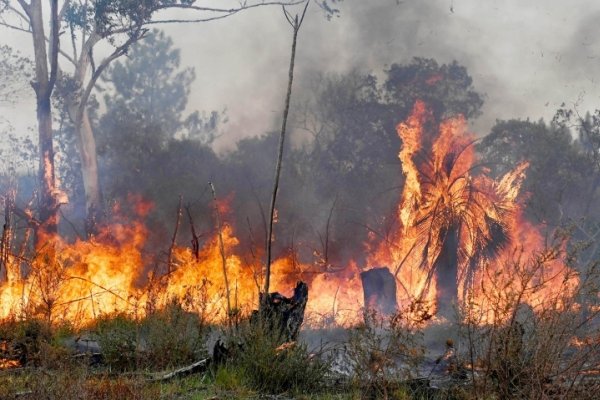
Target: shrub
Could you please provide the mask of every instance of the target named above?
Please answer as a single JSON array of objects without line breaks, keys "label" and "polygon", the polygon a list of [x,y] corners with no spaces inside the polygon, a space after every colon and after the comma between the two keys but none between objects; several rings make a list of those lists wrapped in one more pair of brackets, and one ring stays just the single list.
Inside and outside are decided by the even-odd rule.
[{"label": "shrub", "polygon": [[94,327],[95,335],[101,348],[104,359],[108,365],[118,371],[129,370],[133,369],[136,365],[136,359],[138,328],[136,321],[124,314],[120,313],[98,317]]},{"label": "shrub", "polygon": [[[526,260],[520,252],[515,252],[513,258],[504,262],[499,272],[487,274],[499,282],[492,282],[503,290],[490,290],[486,295],[493,318],[478,311],[484,304],[466,303],[463,308],[463,358],[473,365],[471,395],[490,396],[502,399],[523,398],[593,398],[600,387],[600,383],[586,382],[586,377],[596,373],[595,367],[600,364],[600,343],[598,337],[597,318],[600,314],[600,309],[594,305],[597,301],[599,271],[597,262],[579,270],[574,265],[574,256],[564,251],[565,246],[561,244],[543,251]],[[549,274],[549,265],[557,262],[564,267],[561,272]],[[510,277],[511,283],[510,287],[499,286],[505,275]],[[526,300],[535,296],[544,301],[528,304]]]},{"label": "shrub", "polygon": [[282,343],[281,335],[268,328],[269,324],[256,322],[252,324],[243,324],[238,334],[230,338],[230,343],[229,347],[235,349],[227,365],[228,369],[234,368],[238,370],[247,386],[260,392],[277,394],[282,392],[303,393],[311,393],[322,389],[327,371],[329,370],[327,362],[309,353],[305,344],[297,342],[290,342]]},{"label": "shrub", "polygon": [[45,320],[36,319],[16,320],[4,320],[0,326],[0,337],[6,345],[6,352],[9,358],[17,358],[22,365],[27,365],[53,367],[59,365],[69,352],[61,343],[61,339],[69,330],[65,328],[57,328],[53,329]]},{"label": "shrub", "polygon": [[365,311],[365,322],[351,329],[347,347],[347,353],[353,369],[353,383],[362,394],[362,398],[372,399],[385,398],[406,398],[407,389],[400,384],[415,377],[415,373],[424,355],[424,349],[422,343],[422,334],[412,322],[401,318],[402,313],[389,318],[383,318],[372,311]]},{"label": "shrub", "polygon": [[163,308],[152,313],[142,320],[140,326],[140,333],[144,355],[142,363],[154,369],[166,368],[193,362],[206,355],[204,339],[207,329],[198,314],[185,311],[179,302],[171,301]]}]

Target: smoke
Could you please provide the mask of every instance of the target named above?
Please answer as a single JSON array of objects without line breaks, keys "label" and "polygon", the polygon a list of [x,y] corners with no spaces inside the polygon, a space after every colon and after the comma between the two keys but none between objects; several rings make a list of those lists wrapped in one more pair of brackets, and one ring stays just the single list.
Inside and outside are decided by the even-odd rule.
[{"label": "smoke", "polygon": [[[365,2],[344,1],[340,5],[341,16],[328,21],[317,6],[310,9],[300,33],[296,69],[297,78],[294,97],[299,95],[314,71],[343,73],[357,68],[379,74],[393,62],[406,62],[416,56],[435,58],[441,64],[456,60],[468,68],[477,89],[488,96],[482,115],[472,128],[485,135],[497,118],[525,117],[550,119],[559,104],[579,102],[586,108],[593,108],[600,94],[600,86],[592,79],[597,68],[595,38],[599,37],[595,20],[600,6],[592,0],[587,0],[572,8],[561,1],[520,2],[513,0],[496,3],[473,1],[410,1],[380,0]],[[263,8],[217,22],[192,26],[173,26],[166,28],[183,52],[184,64],[196,66],[198,77],[189,107],[204,109],[221,109],[226,105],[230,119],[224,135],[216,144],[219,151],[233,148],[239,138],[261,134],[277,127],[282,107],[291,39],[289,27],[279,8]]]},{"label": "smoke", "polygon": [[[436,0],[428,1],[406,0],[381,0],[365,2],[347,0],[337,4],[341,14],[328,21],[319,7],[311,6],[300,34],[297,67],[297,91],[313,71],[344,72],[359,68],[379,73],[393,62],[407,61],[414,56],[432,57],[442,63],[456,60],[468,68],[478,90],[487,94],[484,112],[473,128],[484,135],[497,118],[524,117],[549,119],[561,103],[578,103],[582,109],[593,109],[600,96],[600,88],[594,77],[597,70],[598,34],[597,20],[600,6],[595,0],[582,0],[574,7],[560,0],[523,2],[516,0],[491,3],[474,0]],[[206,23],[162,26],[182,50],[184,65],[195,67],[198,77],[192,90],[190,110],[228,110],[229,122],[216,146],[219,151],[233,148],[239,138],[259,135],[277,126],[283,102],[291,33],[279,7],[260,7],[222,20]],[[24,91],[13,106],[2,104],[3,111],[12,118],[11,124],[22,131],[36,120],[32,93]],[[8,44],[31,56],[30,40],[25,33],[3,28],[1,44]]]},{"label": "smoke", "polygon": [[[474,81],[475,89],[487,95],[481,117],[471,123],[477,134],[486,134],[497,118],[550,118],[561,103],[579,103],[582,109],[593,108],[600,95],[600,88],[594,79],[597,63],[599,29],[596,23],[600,6],[593,0],[584,0],[573,8],[558,0],[526,2],[511,0],[493,3],[474,0],[398,1],[394,0],[358,1],[347,0],[339,3],[340,16],[327,21],[319,7],[310,7],[299,36],[293,99],[295,110],[312,94],[315,73],[342,74],[355,70],[373,74],[381,80],[392,63],[409,63],[413,57],[433,58],[441,64],[456,61],[467,68]],[[198,24],[161,26],[181,50],[183,67],[195,67],[196,75],[187,108],[189,112],[227,109],[227,123],[220,128],[223,134],[213,145],[221,157],[235,158],[236,144],[243,138],[255,137],[279,129],[286,85],[292,32],[279,7],[259,7],[222,20]],[[253,153],[261,160],[244,160],[245,164],[234,166],[199,164],[197,169],[186,167],[199,176],[179,180],[190,189],[179,189],[172,185],[173,191],[188,190],[187,199],[202,189],[197,185],[210,179],[216,182],[221,193],[237,192],[240,225],[250,216],[252,228],[257,232],[262,223],[258,203],[267,204],[272,174],[271,160],[275,158],[274,145]],[[289,216],[290,226],[307,234],[303,239],[315,241],[322,236],[336,193],[314,193],[309,183],[292,180],[292,175],[287,175],[282,183],[281,203],[295,215]],[[5,114],[13,116],[11,123],[19,130],[34,123],[35,113],[31,92],[22,96],[14,107],[7,106]],[[332,218],[343,222],[337,223],[338,231],[346,229],[345,240],[355,231],[347,224],[359,222],[354,209],[341,200]],[[26,42],[24,33],[7,31],[0,42],[18,46]],[[379,208],[391,207],[395,203],[393,194]],[[160,160],[163,165],[176,165],[178,160]],[[248,176],[249,165],[258,169],[254,176]],[[390,165],[389,171],[399,175],[397,165]],[[292,239],[296,232],[286,232],[282,236]],[[285,169],[293,168],[293,161],[286,160]],[[171,203],[176,205],[177,197],[174,191]],[[175,174],[175,170],[164,167],[165,171]]]}]

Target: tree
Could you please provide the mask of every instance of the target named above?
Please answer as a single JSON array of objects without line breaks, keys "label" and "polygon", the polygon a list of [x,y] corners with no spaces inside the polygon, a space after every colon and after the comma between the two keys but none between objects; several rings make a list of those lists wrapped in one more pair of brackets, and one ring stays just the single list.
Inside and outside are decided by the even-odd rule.
[{"label": "tree", "polygon": [[473,88],[472,80],[465,67],[460,65],[455,61],[449,64],[439,65],[434,59],[420,58],[415,58],[408,64],[393,64],[387,72],[387,78],[384,84],[384,98],[391,107],[391,111],[398,114],[408,115],[416,100],[423,100],[432,111],[434,120],[438,122],[445,118],[461,115],[468,119],[472,119],[478,116],[483,103],[482,95]]},{"label": "tree", "polygon": [[[210,176],[204,175],[210,161],[215,164],[210,170],[217,169],[220,163],[208,146],[216,136],[221,114],[213,112],[207,118],[196,111],[185,117],[184,112],[187,105],[191,85],[195,77],[193,68],[179,69],[179,51],[172,46],[172,40],[159,31],[152,31],[145,40],[131,46],[131,57],[124,62],[118,61],[107,70],[105,81],[111,87],[104,99],[107,109],[100,119],[96,133],[102,182],[109,199],[116,199],[128,192],[137,192],[147,195],[162,206],[171,203],[172,193],[184,193],[192,198],[193,191],[205,186]],[[193,151],[204,160],[193,160]],[[166,185],[171,189],[165,192]],[[205,180],[198,180],[204,176]]]},{"label": "tree", "polygon": [[[264,289],[263,293],[265,302],[261,306],[269,306],[268,302],[270,281],[272,250],[273,228],[275,208],[281,170],[288,116],[289,112],[294,72],[296,49],[298,33],[302,25],[309,2],[307,1],[301,16],[292,17],[283,6],[283,11],[285,16],[293,31],[293,35],[288,77],[288,83],[282,119],[282,125],[280,133],[278,150],[274,181],[269,211],[269,215],[266,242],[266,252],[265,275]],[[260,308],[264,313],[267,309]]]},{"label": "tree", "polygon": [[584,210],[591,199],[588,195],[592,176],[597,176],[597,168],[590,157],[585,156],[581,143],[573,140],[569,129],[556,123],[548,125],[542,121],[534,122],[527,120],[509,120],[497,122],[477,146],[484,162],[493,176],[501,176],[525,160],[529,163],[522,191],[529,194],[526,201],[528,217],[553,227],[566,224],[588,212]]},{"label": "tree", "polygon": [[[416,58],[406,64],[394,63],[385,73],[383,83],[378,82],[374,74],[363,73],[355,70],[343,75],[317,76],[313,84],[315,96],[306,101],[302,111],[295,116],[296,125],[309,134],[311,140],[296,157],[302,158],[298,173],[306,184],[315,185],[322,204],[328,207],[337,199],[332,228],[337,234],[337,240],[358,251],[352,257],[360,261],[361,250],[369,232],[385,237],[393,231],[393,219],[388,217],[394,213],[403,183],[403,177],[397,173],[400,168],[398,152],[402,144],[396,132],[396,125],[407,118],[416,100],[422,100],[431,108],[433,117],[427,124],[431,125],[426,134],[436,133],[435,125],[445,118],[462,114],[468,119],[477,116],[483,103],[481,95],[474,89],[471,78],[466,69],[455,62],[440,65],[433,59]],[[431,144],[434,136],[426,137],[425,147]]]},{"label": "tree", "polygon": [[218,112],[212,112],[208,118],[204,118],[196,111],[184,118],[183,113],[186,108],[191,86],[195,78],[194,68],[180,69],[180,51],[173,48],[173,41],[160,30],[152,30],[145,39],[132,46],[125,62],[117,62],[106,71],[106,80],[114,89],[114,94],[104,96],[107,112],[102,120],[107,121],[122,113],[144,125],[148,129],[160,132],[164,141],[176,137],[180,138],[187,137],[209,144],[214,140],[219,116]]},{"label": "tree", "polygon": [[[71,88],[65,96],[65,104],[74,127],[81,163],[82,175],[86,197],[86,206],[91,220],[95,219],[101,204],[95,137],[87,113],[87,103],[98,79],[111,62],[124,55],[132,44],[144,38],[148,25],[166,23],[196,23],[225,18],[245,10],[262,6],[296,4],[302,2],[294,0],[245,2],[235,7],[223,8],[198,5],[192,0],[153,0],[145,2],[131,2],[123,0],[65,0],[58,11],[58,0],[51,0],[50,24],[52,29],[46,38],[44,31],[44,18],[40,0],[31,0],[30,4],[23,0],[2,0],[2,13],[11,17],[0,20],[0,25],[28,33],[33,36],[36,68],[36,94],[38,102],[38,120],[40,129],[40,180],[42,184],[40,210],[43,221],[54,221],[48,227],[54,232],[58,207],[64,198],[59,195],[54,180],[54,156],[52,148],[52,119],[50,99],[59,72],[58,54],[75,69],[71,78]],[[94,57],[94,50],[101,42],[113,46],[113,51],[96,64]],[[59,30],[68,31],[72,48],[70,54],[59,46]],[[161,10],[186,10],[186,18],[162,18]],[[46,50],[46,40],[49,44],[48,56]]]},{"label": "tree", "polygon": [[52,235],[57,231],[58,217],[58,211],[60,204],[66,201],[64,194],[57,189],[55,174],[52,120],[52,112],[51,97],[55,87],[58,73],[59,35],[59,19],[58,0],[50,0],[50,33],[46,35],[44,26],[45,22],[41,0],[19,0],[15,3],[3,0],[2,5],[2,13],[12,13],[27,23],[28,28],[22,28],[18,26],[11,26],[17,29],[30,32],[33,43],[35,72],[32,84],[35,93],[38,125],[39,150],[40,154],[39,163],[39,217],[41,231]]}]

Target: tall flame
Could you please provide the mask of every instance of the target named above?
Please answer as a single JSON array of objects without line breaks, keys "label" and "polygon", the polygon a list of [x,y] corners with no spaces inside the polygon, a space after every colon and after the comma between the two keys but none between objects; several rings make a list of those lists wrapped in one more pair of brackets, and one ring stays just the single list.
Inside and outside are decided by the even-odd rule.
[{"label": "tall flame", "polygon": [[[498,299],[511,290],[511,277],[502,269],[516,257],[531,258],[545,245],[539,229],[524,219],[518,198],[528,164],[524,163],[497,180],[491,178],[476,158],[473,135],[466,132],[466,120],[460,116],[440,123],[436,138],[430,139],[433,116],[424,103],[417,101],[409,118],[396,127],[403,144],[399,154],[405,181],[396,215],[397,227],[385,240],[366,243],[368,266],[361,266],[351,260],[344,268],[329,270],[301,263],[293,253],[274,261],[271,280],[273,289],[288,294],[298,278],[309,284],[308,322],[314,325],[332,323],[346,325],[358,322],[364,305],[360,271],[386,265],[396,278],[398,303],[402,306],[421,304],[432,314],[445,287],[454,287],[462,300],[467,296],[485,314],[492,298]],[[50,237],[51,245],[39,246],[34,257],[26,263],[13,254],[6,260],[9,280],[0,284],[0,317],[42,316],[51,321],[66,319],[76,324],[84,324],[105,313],[124,312],[138,317],[177,298],[188,308],[216,321],[227,318],[226,297],[222,264],[224,258],[229,283],[231,305],[235,313],[247,314],[256,306],[263,273],[259,251],[251,255],[241,254],[233,225],[225,222],[221,230],[223,249],[219,246],[218,235],[208,239],[197,256],[188,248],[176,246],[172,252],[172,267],[165,276],[147,271],[144,249],[148,232],[142,220],[152,209],[151,203],[132,197],[128,201],[135,206],[135,217],[128,223],[117,206],[113,212],[119,221],[108,226],[92,239],[69,243],[58,237]],[[564,277],[565,268],[560,262],[550,261],[544,271],[546,277]],[[456,270],[453,282],[438,281],[441,271],[453,263]],[[533,305],[543,304],[545,293],[539,290],[523,300]],[[218,205],[221,214],[228,214],[226,201]],[[537,281],[544,282],[544,276],[536,276]],[[543,290],[555,290],[549,285]]]}]

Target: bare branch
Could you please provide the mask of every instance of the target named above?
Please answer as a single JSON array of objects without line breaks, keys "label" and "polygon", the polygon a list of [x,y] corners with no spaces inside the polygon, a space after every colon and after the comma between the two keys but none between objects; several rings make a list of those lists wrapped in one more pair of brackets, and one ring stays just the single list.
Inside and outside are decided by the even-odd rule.
[{"label": "bare branch", "polygon": [[111,62],[126,53],[131,44],[143,37],[145,32],[139,27],[137,33],[133,35],[123,44],[115,49],[111,55],[105,58],[93,73],[91,78],[81,96],[81,100],[77,110],[76,118],[74,122],[77,127],[81,124],[87,103],[87,101],[98,79]]},{"label": "bare branch", "polygon": [[157,8],[157,10],[162,8],[189,9],[204,12],[225,13],[227,14],[257,7],[271,5],[281,5],[283,6],[299,4],[306,0],[298,0],[300,1],[288,2],[279,1],[269,2],[262,2],[250,5],[244,4],[237,8],[214,8],[208,7],[196,6],[192,4],[175,4]]},{"label": "bare branch", "polygon": [[[202,18],[182,19],[152,20],[143,24],[146,25],[176,23],[194,23],[207,22],[222,19],[238,13],[238,12],[264,6],[274,5],[289,6],[300,4],[307,0],[295,0],[290,2],[280,1],[261,2],[249,5],[245,3],[241,4],[241,6],[237,8],[224,9],[196,6],[183,4],[171,5],[158,8],[155,11],[163,9],[189,9],[200,12],[205,12],[220,13],[220,15]],[[124,30],[114,31],[114,32],[119,33]]]},{"label": "bare branch", "polygon": [[3,21],[0,21],[0,26],[4,26],[8,28],[23,32],[27,33],[31,33],[33,32],[29,29],[27,29],[13,25],[7,23]]},{"label": "bare branch", "polygon": [[[207,22],[226,18],[237,13],[237,11],[234,12],[214,17],[203,18],[197,19],[188,19],[190,20],[182,19],[155,20],[147,22],[143,25],[167,24],[174,23],[196,23]],[[127,31],[127,29],[123,29],[122,32]]]},{"label": "bare branch", "polygon": [[22,21],[28,24],[29,24],[29,20],[27,16],[17,9],[7,3],[7,9],[11,11],[21,18]]},{"label": "bare branch", "polygon": [[170,273],[172,271],[172,267],[173,251],[175,247],[179,228],[182,214],[182,196],[180,193],[178,204],[174,231],[172,237],[171,244],[169,248],[168,254],[167,269],[167,273]]},{"label": "bare branch", "polygon": [[211,189],[213,198],[215,212],[218,231],[219,246],[222,264],[223,274],[225,286],[226,293],[227,315],[227,322],[230,329],[231,329],[231,325],[232,311],[230,300],[230,290],[227,271],[227,267],[225,249],[223,239],[222,230],[222,226],[221,217],[218,205],[217,200],[215,189],[213,183],[209,181],[209,185]]},{"label": "bare branch", "polygon": [[309,4],[309,1],[306,1],[306,3],[300,18],[300,20],[298,24],[298,27],[299,29],[302,24]]},{"label": "bare branch", "polygon": [[30,4],[23,0],[18,0],[19,3],[23,9],[25,13],[29,16],[30,14]]},{"label": "bare branch", "polygon": [[[279,141],[277,162],[276,164],[274,182],[270,206],[270,210],[268,231],[266,241],[266,256],[264,292],[264,300],[268,299],[270,280],[270,276],[272,252],[273,222],[280,176],[282,164],[285,136],[290,105],[294,72],[297,38],[300,27],[297,15],[293,27],[293,35],[288,77],[288,84],[283,113],[282,118],[282,124]],[[306,12],[307,5],[303,11]]]}]

